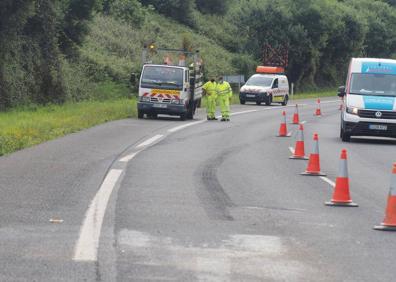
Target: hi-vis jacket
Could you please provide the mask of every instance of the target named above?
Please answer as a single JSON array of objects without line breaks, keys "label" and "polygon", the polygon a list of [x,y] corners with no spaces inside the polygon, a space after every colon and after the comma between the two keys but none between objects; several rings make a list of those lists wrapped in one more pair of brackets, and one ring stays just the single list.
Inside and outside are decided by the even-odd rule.
[{"label": "hi-vis jacket", "polygon": [[217,86],[217,94],[218,96],[222,96],[224,95],[230,97],[232,97],[232,89],[229,83],[225,81],[222,83],[218,83]]},{"label": "hi-vis jacket", "polygon": [[203,85],[203,88],[208,96],[216,96],[217,92],[216,89],[217,91],[217,84],[218,83],[209,81],[207,82]]}]

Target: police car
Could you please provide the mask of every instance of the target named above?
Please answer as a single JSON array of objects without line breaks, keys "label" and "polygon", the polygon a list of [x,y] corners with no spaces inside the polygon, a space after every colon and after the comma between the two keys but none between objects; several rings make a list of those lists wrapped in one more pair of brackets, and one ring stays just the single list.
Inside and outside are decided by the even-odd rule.
[{"label": "police car", "polygon": [[254,102],[258,105],[265,103],[266,105],[270,105],[274,102],[275,103],[279,103],[283,105],[287,105],[289,98],[289,85],[287,77],[283,75],[284,69],[280,67],[273,67],[259,66],[256,71],[257,73],[250,77],[244,86],[240,89],[240,93],[239,97],[241,105],[247,102]]},{"label": "police car", "polygon": [[340,138],[346,142],[350,141],[351,136],[373,136],[392,137],[396,138],[396,60],[384,59],[362,58],[353,58],[350,63],[346,86],[341,86],[338,91],[338,96],[344,97],[344,105],[341,116]]}]

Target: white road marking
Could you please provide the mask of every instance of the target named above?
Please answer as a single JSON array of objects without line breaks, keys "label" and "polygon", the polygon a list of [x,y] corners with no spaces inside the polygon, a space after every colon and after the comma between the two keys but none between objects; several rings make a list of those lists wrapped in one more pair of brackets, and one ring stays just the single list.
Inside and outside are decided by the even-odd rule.
[{"label": "white road marking", "polygon": [[308,121],[304,121],[300,122],[300,124],[306,124],[307,122]]},{"label": "white road marking", "polygon": [[324,181],[329,184],[333,187],[335,187],[335,183],[333,181],[326,177],[322,176],[320,178]]},{"label": "white road marking", "polygon": [[169,133],[173,133],[179,131],[188,127],[200,124],[206,122],[206,120],[200,120],[202,121],[193,122],[185,124],[172,128],[168,130]]},{"label": "white road marking", "polygon": [[319,103],[323,104],[332,103],[341,102],[338,100],[333,100],[331,101],[322,101]]},{"label": "white road marking", "polygon": [[236,112],[229,114],[232,116],[234,116],[244,114],[255,112],[259,111],[257,110],[248,110],[246,111]]},{"label": "white road marking", "polygon": [[118,169],[112,169],[108,173],[99,190],[92,201],[87,211],[80,231],[79,238],[76,245],[73,260],[78,261],[97,261],[97,253],[99,245],[99,241],[104,215],[112,192],[123,171]]},{"label": "white road marking", "polygon": [[156,135],[151,138],[148,139],[140,144],[136,146],[136,148],[140,148],[148,146],[152,144],[163,137],[165,136],[163,135],[159,135],[161,134],[157,135]]},{"label": "white road marking", "polygon": [[126,163],[133,159],[137,154],[141,152],[142,151],[139,151],[135,152],[120,159],[119,162],[124,162]]},{"label": "white road marking", "polygon": [[293,147],[289,147],[289,149],[293,155],[295,153],[295,149]]}]

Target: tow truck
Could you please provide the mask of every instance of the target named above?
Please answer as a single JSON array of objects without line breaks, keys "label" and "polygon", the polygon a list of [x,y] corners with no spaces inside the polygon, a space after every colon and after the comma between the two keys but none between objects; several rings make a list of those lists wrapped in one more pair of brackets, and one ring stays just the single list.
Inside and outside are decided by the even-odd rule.
[{"label": "tow truck", "polygon": [[[202,96],[203,74],[203,63],[198,50],[194,52],[178,49],[157,48],[153,43],[144,48],[142,56],[143,65],[139,82],[139,100],[137,106],[138,114],[138,118],[142,119],[145,115],[150,118],[157,118],[158,114],[174,115],[179,116],[182,121],[189,119],[193,119],[196,110],[200,105]],[[154,63],[153,60],[162,54],[164,54],[161,63]],[[177,64],[172,63],[177,56]]]}]

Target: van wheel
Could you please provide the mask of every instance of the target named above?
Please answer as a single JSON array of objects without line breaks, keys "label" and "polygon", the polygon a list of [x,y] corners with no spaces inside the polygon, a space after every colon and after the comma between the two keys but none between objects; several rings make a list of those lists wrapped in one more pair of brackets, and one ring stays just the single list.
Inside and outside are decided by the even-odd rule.
[{"label": "van wheel", "polygon": [[288,103],[289,98],[288,95],[286,95],[283,102],[282,101],[281,105],[286,106]]},{"label": "van wheel", "polygon": [[185,121],[187,118],[187,113],[183,113],[181,114],[180,115],[180,119],[181,121]]},{"label": "van wheel", "polygon": [[138,119],[143,119],[144,117],[144,113],[142,111],[138,110]]},{"label": "van wheel", "polygon": [[272,104],[272,95],[268,95],[270,96],[267,96],[267,98],[265,102],[266,105],[268,106]]},{"label": "van wheel", "polygon": [[341,127],[340,133],[340,137],[343,142],[350,142],[351,136],[350,134],[345,133],[345,132]]},{"label": "van wheel", "polygon": [[246,102],[245,100],[240,100],[240,104],[244,105]]}]

